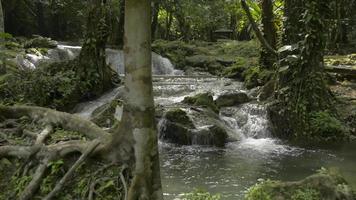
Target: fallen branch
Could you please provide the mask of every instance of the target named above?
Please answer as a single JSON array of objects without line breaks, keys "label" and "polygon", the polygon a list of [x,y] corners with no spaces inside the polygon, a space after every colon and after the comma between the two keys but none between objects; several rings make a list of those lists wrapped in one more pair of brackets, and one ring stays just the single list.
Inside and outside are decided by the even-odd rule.
[{"label": "fallen branch", "polygon": [[100,144],[100,141],[98,140],[94,140],[88,147],[86,150],[74,164],[62,178],[57,184],[53,190],[45,197],[44,196],[43,200],[51,200],[63,187],[65,183],[71,176],[75,171],[87,158]]}]

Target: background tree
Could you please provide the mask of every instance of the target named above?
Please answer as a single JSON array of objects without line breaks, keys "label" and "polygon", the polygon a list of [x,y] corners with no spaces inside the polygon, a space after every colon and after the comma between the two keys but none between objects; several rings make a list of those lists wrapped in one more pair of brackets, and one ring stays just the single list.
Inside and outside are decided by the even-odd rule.
[{"label": "background tree", "polygon": [[0,0],[0,33],[4,33],[5,32],[4,25],[4,17],[3,12],[2,3]]},{"label": "background tree", "polygon": [[[262,0],[261,2],[262,14],[261,13],[262,19],[262,30],[263,36],[271,47],[274,49],[278,48],[277,47],[277,30],[275,22],[274,12],[273,5],[273,1],[271,0]],[[262,46],[260,58],[260,65],[265,68],[270,69],[272,68],[274,64],[277,60],[276,54],[270,52],[266,47]]]}]

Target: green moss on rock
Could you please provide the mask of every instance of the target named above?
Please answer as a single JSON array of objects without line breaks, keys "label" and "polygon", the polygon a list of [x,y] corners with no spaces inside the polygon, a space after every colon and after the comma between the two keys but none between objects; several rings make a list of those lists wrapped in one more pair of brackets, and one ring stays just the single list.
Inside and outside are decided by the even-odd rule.
[{"label": "green moss on rock", "polygon": [[226,107],[239,105],[247,102],[250,100],[247,94],[245,93],[239,92],[241,93],[228,93],[220,95],[215,101],[216,105],[219,107]]},{"label": "green moss on rock", "polygon": [[328,170],[322,169],[321,171],[300,181],[292,182],[270,181],[265,181],[261,183],[257,184],[249,189],[245,197],[246,200],[312,200],[352,200],[356,199],[354,193],[351,188],[343,178],[337,173]]},{"label": "green moss on rock", "polygon": [[212,94],[208,93],[202,93],[191,97],[185,97],[183,101],[182,102],[190,105],[201,106],[209,108],[215,112],[219,112],[219,110],[216,105],[213,99],[213,98]]}]

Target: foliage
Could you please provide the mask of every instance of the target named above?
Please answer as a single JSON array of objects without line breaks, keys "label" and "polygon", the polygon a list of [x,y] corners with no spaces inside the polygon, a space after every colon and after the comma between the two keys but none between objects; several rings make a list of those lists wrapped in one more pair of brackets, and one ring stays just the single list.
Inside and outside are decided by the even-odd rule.
[{"label": "foliage", "polygon": [[3,98],[2,101],[6,104],[21,103],[32,104],[40,106],[47,106],[53,108],[63,108],[74,103],[79,100],[81,91],[85,90],[85,84],[79,80],[74,71],[67,68],[68,63],[57,63],[50,66],[41,66],[35,70],[26,69],[24,70],[20,70],[16,73],[8,74],[2,84],[0,89],[0,93]]},{"label": "foliage", "polygon": [[182,200],[220,200],[221,198],[221,196],[219,194],[215,195],[211,195],[210,193],[203,190],[198,190],[197,188],[196,190],[190,193],[184,194]]},{"label": "foliage", "polygon": [[267,183],[268,185],[270,181],[265,182],[259,183],[258,183],[253,186],[250,188],[248,190],[245,196],[245,199],[248,200],[272,200],[272,199],[268,193],[265,189],[264,187]]},{"label": "foliage", "polygon": [[346,129],[344,124],[327,112],[315,112],[317,113],[312,113],[310,118],[311,122],[311,132],[315,135],[323,138],[326,140],[339,140],[340,137],[345,137],[345,135],[347,135],[348,130]]}]

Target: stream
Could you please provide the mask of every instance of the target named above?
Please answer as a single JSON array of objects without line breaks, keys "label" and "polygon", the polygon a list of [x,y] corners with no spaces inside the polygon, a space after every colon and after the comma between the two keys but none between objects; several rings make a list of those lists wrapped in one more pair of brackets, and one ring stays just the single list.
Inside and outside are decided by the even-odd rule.
[{"label": "stream", "polygon": [[[288,181],[299,180],[313,173],[322,167],[337,167],[351,185],[356,189],[356,143],[327,149],[300,148],[285,143],[271,136],[265,107],[255,101],[238,106],[220,109],[219,119],[229,131],[229,137],[234,139],[223,148],[217,148],[201,146],[178,146],[160,141],[160,156],[162,181],[165,199],[170,200],[178,199],[182,193],[190,192],[196,188],[204,189],[212,193],[220,193],[223,200],[235,200],[242,199],[246,190],[255,183],[263,179],[275,179]],[[169,60],[153,53],[153,65],[155,102],[156,106],[165,108],[176,107],[181,107],[189,112],[189,108],[185,108],[180,102],[185,97],[204,92],[212,92],[215,98],[220,94],[230,91],[251,92],[244,88],[243,83],[223,78],[207,76],[184,76],[183,72],[174,69]],[[112,100],[120,94],[121,88],[116,88],[96,100],[79,104],[77,114],[88,119],[93,111],[100,106]],[[54,60],[60,60],[71,59],[78,55],[80,47],[60,45],[57,49],[51,51],[47,58],[30,57],[29,62],[35,64],[43,59]],[[109,49],[107,62],[119,73],[123,73],[123,56],[121,51]],[[200,126],[204,126],[204,120],[195,119],[194,123]]]}]

